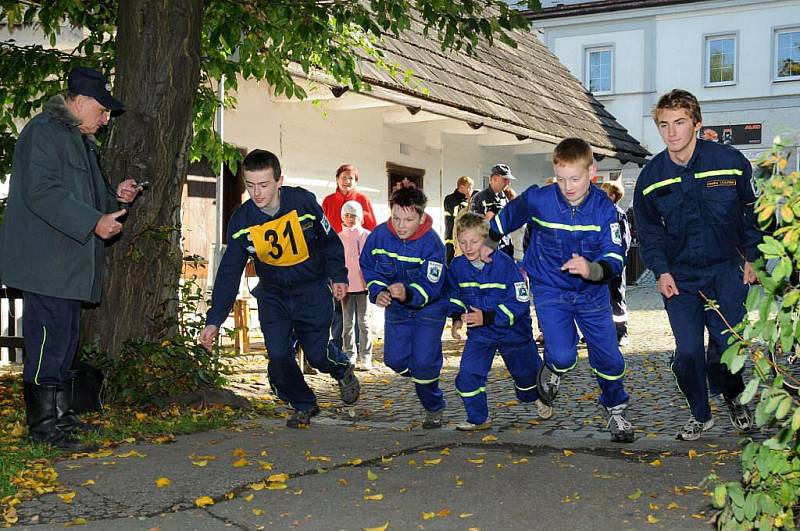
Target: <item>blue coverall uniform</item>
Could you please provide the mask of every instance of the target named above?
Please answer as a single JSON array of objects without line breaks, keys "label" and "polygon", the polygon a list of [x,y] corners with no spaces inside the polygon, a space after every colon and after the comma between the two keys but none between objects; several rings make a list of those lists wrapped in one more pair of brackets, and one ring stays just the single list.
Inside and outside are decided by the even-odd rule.
[{"label": "blue coverall uniform", "polygon": [[[745,314],[744,302],[749,288],[743,284],[742,271],[743,257],[752,262],[760,256],[757,246],[762,236],[757,227],[753,207],[755,197],[751,181],[751,165],[740,152],[731,147],[699,139],[687,166],[680,166],[671,160],[666,150],[655,156],[640,173],[636,184],[634,202],[636,225],[644,261],[657,277],[670,272],[680,293],[664,300],[676,343],[672,367],[679,387],[689,402],[692,415],[697,421],[704,422],[711,418],[708,396],[709,384],[713,394],[721,393],[728,399],[735,399],[744,389],[741,373],[734,375],[719,360],[727,345],[726,325],[715,311],[704,311],[705,302],[700,293],[717,302],[720,310],[731,325],[739,323]],[[708,329],[710,340],[707,357],[704,348],[704,326]]]},{"label": "blue coverall uniform", "polygon": [[406,239],[400,239],[389,226],[389,222],[382,223],[368,236],[360,257],[360,266],[368,287],[370,301],[375,304],[378,294],[394,283],[403,283],[407,297],[403,303],[394,298],[385,311],[385,326],[384,363],[398,374],[411,378],[414,383],[418,397],[425,410],[432,412],[441,411],[446,405],[438,383],[443,361],[441,337],[447,315],[448,301],[444,296],[445,274],[445,247],[438,235],[430,228],[431,218],[425,213],[421,231]]},{"label": "blue coverall uniform", "polygon": [[[544,363],[557,374],[564,374],[577,364],[577,336],[576,321],[586,340],[589,361],[601,389],[600,403],[608,408],[627,402],[629,398],[623,387],[625,363],[618,346],[606,280],[621,273],[624,262],[621,232],[615,207],[603,191],[591,184],[586,197],[578,206],[570,206],[556,185],[539,188],[529,188],[519,197],[511,201],[490,223],[490,237],[496,241],[500,235],[510,233],[530,221],[533,227],[531,241],[523,259],[523,267],[528,273],[540,327],[545,337]],[[604,272],[604,281],[591,282],[561,269],[563,264],[572,258],[573,253],[600,264]]]},{"label": "blue coverall uniform", "polygon": [[482,310],[484,321],[483,326],[469,327],[461,359],[460,369],[456,379],[456,390],[463,400],[469,423],[482,424],[488,419],[488,404],[485,385],[495,354],[499,351],[514,381],[516,396],[522,402],[532,402],[539,398],[536,388],[536,377],[541,362],[532,334],[532,325],[530,313],[530,299],[527,284],[513,259],[501,252],[493,254],[493,260],[478,269],[463,255],[454,259],[447,274],[448,293],[451,314],[460,314],[470,311],[472,307]]},{"label": "blue coverall uniform", "polygon": [[341,380],[350,364],[346,355],[328,339],[333,309],[331,282],[348,283],[342,243],[331,227],[313,193],[298,187],[281,186],[280,191],[280,207],[276,214],[270,217],[249,200],[235,210],[228,225],[227,247],[219,265],[212,295],[212,304],[207,315],[207,324],[220,326],[229,313],[238,292],[241,276],[248,259],[253,258],[259,282],[253,293],[258,303],[258,313],[269,356],[268,375],[270,383],[279,398],[298,410],[312,410],[316,405],[316,396],[307,384],[296,361],[292,344],[295,337],[300,342],[310,366]]}]

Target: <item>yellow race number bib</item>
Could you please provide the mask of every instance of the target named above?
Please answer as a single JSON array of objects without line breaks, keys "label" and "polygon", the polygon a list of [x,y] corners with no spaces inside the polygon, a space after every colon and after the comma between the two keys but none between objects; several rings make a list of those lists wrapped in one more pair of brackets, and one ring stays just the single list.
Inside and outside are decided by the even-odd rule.
[{"label": "yellow race number bib", "polygon": [[250,234],[258,259],[264,263],[279,267],[286,267],[295,265],[303,262],[309,258],[308,248],[297,212],[294,210],[281,217],[258,226],[250,227]]}]

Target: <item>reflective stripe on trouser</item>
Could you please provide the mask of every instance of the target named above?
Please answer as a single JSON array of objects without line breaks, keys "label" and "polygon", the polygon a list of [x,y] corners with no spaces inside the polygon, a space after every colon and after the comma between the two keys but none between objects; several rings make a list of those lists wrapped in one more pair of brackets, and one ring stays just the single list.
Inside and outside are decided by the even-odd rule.
[{"label": "reflective stripe on trouser", "polygon": [[540,326],[545,338],[544,362],[556,372],[562,374],[573,368],[577,363],[577,345],[578,337],[576,323],[582,332],[587,344],[589,362],[596,376],[601,392],[599,402],[606,407],[612,407],[628,401],[628,394],[624,391],[623,381],[625,362],[617,343],[615,326],[612,317],[608,290],[603,284],[579,293],[548,289],[540,289],[535,292],[534,299]]},{"label": "reflective stripe on trouser", "polygon": [[268,351],[268,377],[278,397],[300,411],[313,408],[316,403],[316,396],[307,384],[299,367],[292,347],[295,337],[303,349],[306,359],[311,366],[337,379],[341,379],[349,366],[348,358],[330,339],[329,333],[333,314],[333,298],[327,282],[316,282],[283,290],[272,286],[257,292],[259,318]]},{"label": "reflective stripe on trouser", "polygon": [[609,289],[610,299],[613,317],[618,339],[627,335],[627,323],[628,319],[627,306],[625,296],[625,270],[623,267],[622,275],[609,279]]},{"label": "reflective stripe on trouser", "polygon": [[439,385],[439,377],[443,362],[441,337],[445,322],[445,316],[435,317],[422,315],[418,312],[403,310],[387,310],[385,314],[385,324],[384,363],[394,371],[401,375],[410,377],[415,384],[416,393],[425,410],[434,412],[445,408],[445,400]]},{"label": "reflective stripe on trouser", "polygon": [[457,392],[461,397],[470,423],[480,424],[488,420],[488,405],[486,389],[486,382],[495,354],[499,350],[507,368],[513,379],[517,398],[522,402],[534,402],[538,397],[535,382],[540,363],[540,359],[534,341],[512,345],[505,345],[499,342],[482,341],[468,338],[464,347],[461,359],[460,369],[455,382]]},{"label": "reflective stripe on trouser", "polygon": [[[676,343],[672,367],[678,386],[685,396],[695,419],[705,423],[711,416],[708,393],[710,382],[712,390],[733,399],[744,390],[741,372],[733,375],[720,360],[722,354],[727,347],[727,334],[722,333],[728,328],[714,310],[704,310],[705,302],[698,293],[700,289],[709,298],[717,301],[720,310],[730,324],[734,326],[741,321],[745,314],[744,303],[749,288],[742,283],[742,274],[734,264],[726,270],[706,274],[701,278],[675,279],[680,293],[664,301]],[[708,329],[710,342],[707,356],[704,342],[704,328]]]},{"label": "reflective stripe on trouser", "polygon": [[23,292],[23,301],[24,307],[22,327],[25,350],[23,376],[25,382],[41,385],[59,385],[66,381],[76,353],[79,333],[80,301],[59,298],[27,292]]}]

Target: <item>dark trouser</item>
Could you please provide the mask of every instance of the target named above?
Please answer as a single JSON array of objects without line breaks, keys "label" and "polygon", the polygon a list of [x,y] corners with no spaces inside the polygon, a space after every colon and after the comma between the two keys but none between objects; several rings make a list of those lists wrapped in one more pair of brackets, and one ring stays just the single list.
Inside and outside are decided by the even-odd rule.
[{"label": "dark trouser", "polygon": [[[701,277],[675,278],[679,293],[664,301],[676,343],[675,354],[672,363],[672,369],[681,392],[685,395],[694,418],[703,423],[711,418],[708,393],[710,381],[713,390],[722,393],[725,397],[733,399],[743,391],[744,385],[741,373],[732,374],[720,360],[722,354],[727,347],[727,326],[715,311],[705,309],[706,301],[699,295],[700,290],[707,297],[716,301],[723,316],[733,326],[739,323],[745,315],[744,303],[749,288],[742,283],[742,274],[737,263],[733,263],[728,267],[720,267],[713,271],[704,272]],[[704,327],[709,331],[710,344],[707,355],[704,343]]]},{"label": "dark trouser", "polygon": [[488,418],[488,403],[486,389],[486,382],[495,354],[499,351],[514,382],[516,397],[522,402],[534,402],[538,397],[536,386],[536,376],[541,362],[536,345],[532,340],[512,345],[504,344],[500,342],[473,338],[468,338],[464,347],[461,359],[460,369],[455,382],[456,390],[464,402],[468,422],[475,424],[483,424]]},{"label": "dark trouser", "polygon": [[446,263],[449,267],[455,256],[455,245],[452,240],[448,240],[445,245],[446,247]]},{"label": "dark trouser", "polygon": [[387,309],[385,313],[384,346],[384,363],[396,373],[410,378],[414,382],[417,395],[425,410],[435,412],[444,409],[446,404],[439,383],[440,372],[443,364],[443,358],[441,338],[445,322],[444,311],[439,316],[434,309],[426,307],[427,313],[408,309]]},{"label": "dark trouser", "polygon": [[310,365],[338,380],[342,378],[350,364],[343,352],[330,341],[329,334],[333,310],[332,295],[328,282],[321,281],[284,289],[271,286],[257,292],[259,319],[269,355],[268,372],[269,380],[279,398],[299,410],[310,410],[316,405],[316,396],[307,384],[297,363],[293,347],[294,337],[298,340]]},{"label": "dark trouser", "polygon": [[580,328],[586,341],[588,350],[588,360],[597,379],[601,392],[599,402],[606,407],[612,407],[627,402],[629,397],[624,389],[623,380],[625,369],[625,362],[616,340],[616,335],[610,309],[608,291],[602,286],[596,286],[603,289],[593,289],[580,292],[570,292],[550,288],[537,290],[534,299],[540,326],[545,338],[544,361],[550,369],[561,375],[574,368],[577,363],[577,349],[578,335],[576,325]]},{"label": "dark trouser", "polygon": [[23,378],[25,382],[41,385],[59,385],[68,379],[77,348],[81,302],[27,292],[23,292],[24,307],[23,320],[23,328],[25,351]]},{"label": "dark trouser", "polygon": [[609,284],[609,290],[614,323],[617,334],[617,339],[619,340],[627,336],[627,322],[628,320],[627,305],[625,297],[625,271],[624,267],[621,275],[610,279]]},{"label": "dark trouser", "polygon": [[331,326],[330,328],[331,340],[339,349],[343,349],[343,309],[340,301],[334,300],[334,309]]}]

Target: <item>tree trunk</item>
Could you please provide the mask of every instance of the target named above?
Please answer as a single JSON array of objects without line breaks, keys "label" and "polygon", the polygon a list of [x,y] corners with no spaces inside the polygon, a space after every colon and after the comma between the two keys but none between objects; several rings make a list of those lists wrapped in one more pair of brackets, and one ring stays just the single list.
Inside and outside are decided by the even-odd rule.
[{"label": "tree trunk", "polygon": [[192,132],[193,106],[200,77],[201,31],[203,2],[196,0],[121,0],[117,19],[115,95],[125,103],[126,112],[116,119],[103,152],[103,169],[115,188],[121,180],[128,178],[152,183],[130,208],[121,238],[110,247],[106,258],[103,301],[99,307],[83,312],[81,344],[89,343],[115,355],[125,340],[134,338],[158,339],[174,330],[182,255],[179,212]]}]

